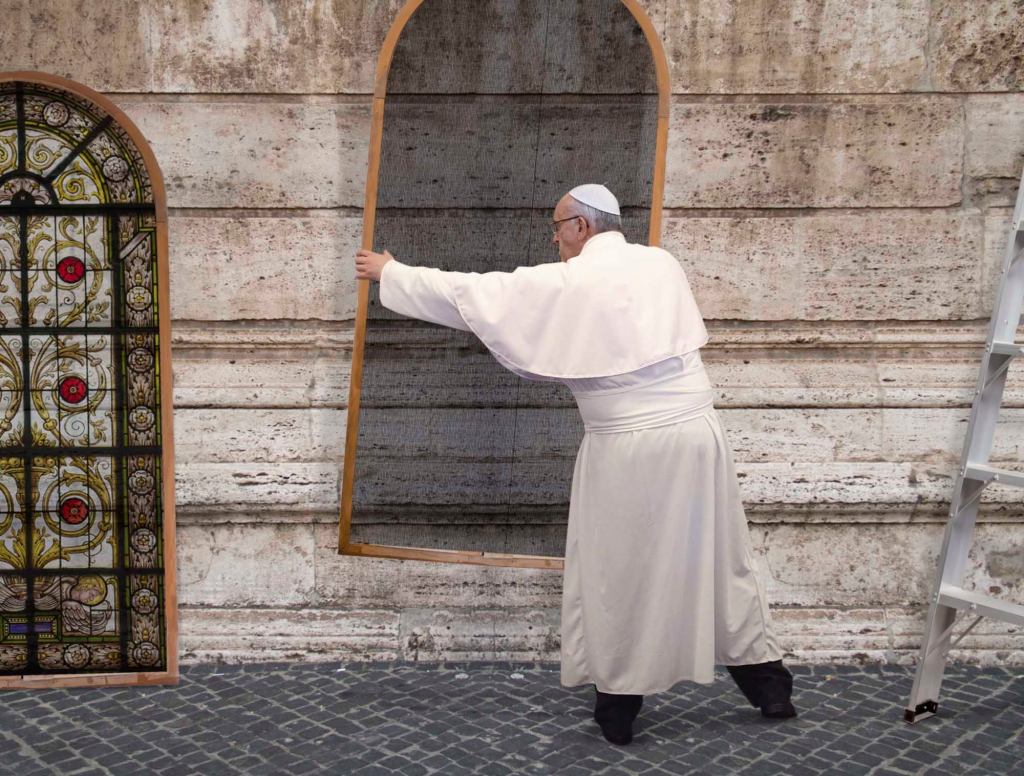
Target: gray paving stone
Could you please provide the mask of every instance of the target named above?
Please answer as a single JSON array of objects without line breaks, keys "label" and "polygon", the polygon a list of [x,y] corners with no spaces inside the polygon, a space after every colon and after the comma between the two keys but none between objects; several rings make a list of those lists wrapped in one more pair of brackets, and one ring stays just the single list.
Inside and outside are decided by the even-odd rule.
[{"label": "gray paving stone", "polygon": [[422,776],[530,774],[643,774],[735,773],[741,776],[823,776],[1011,773],[1024,758],[1024,671],[951,666],[945,677],[939,714],[912,727],[902,722],[902,709],[912,681],[911,669],[885,666],[795,666],[797,720],[763,721],[720,670],[713,685],[686,685],[646,699],[631,747],[607,745],[591,716],[593,697],[591,688],[561,688],[556,668],[546,664],[470,663],[436,665],[370,664],[310,664],[186,667],[179,686],[77,691],[8,692],[0,709],[0,771],[25,776],[36,774],[245,774],[313,773]]}]

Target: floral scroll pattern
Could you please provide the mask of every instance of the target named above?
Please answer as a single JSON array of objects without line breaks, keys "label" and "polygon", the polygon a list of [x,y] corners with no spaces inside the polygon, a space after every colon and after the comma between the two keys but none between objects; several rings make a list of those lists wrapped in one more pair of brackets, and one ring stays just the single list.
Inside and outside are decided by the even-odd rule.
[{"label": "floral scroll pattern", "polygon": [[161,426],[156,226],[151,184],[139,151],[121,127],[90,101],[57,88],[29,83],[0,82],[0,674],[22,674],[159,670],[166,666],[162,535]]}]

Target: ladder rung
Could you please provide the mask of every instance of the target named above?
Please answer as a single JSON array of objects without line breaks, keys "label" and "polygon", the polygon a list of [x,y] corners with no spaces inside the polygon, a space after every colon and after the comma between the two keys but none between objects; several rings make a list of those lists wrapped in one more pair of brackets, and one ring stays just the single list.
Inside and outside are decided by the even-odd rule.
[{"label": "ladder rung", "polygon": [[938,604],[967,611],[977,615],[1024,626],[1024,605],[999,600],[990,596],[972,592],[952,585],[941,584]]},{"label": "ladder rung", "polygon": [[1001,484],[1019,487],[1024,487],[1024,473],[996,468],[984,465],[968,465],[965,470],[964,477],[989,484],[993,482],[997,482]]},{"label": "ladder rung", "polygon": [[1005,342],[993,341],[991,348],[991,352],[995,354],[999,354],[1011,356],[1019,356],[1024,354],[1024,345],[1011,342]]}]

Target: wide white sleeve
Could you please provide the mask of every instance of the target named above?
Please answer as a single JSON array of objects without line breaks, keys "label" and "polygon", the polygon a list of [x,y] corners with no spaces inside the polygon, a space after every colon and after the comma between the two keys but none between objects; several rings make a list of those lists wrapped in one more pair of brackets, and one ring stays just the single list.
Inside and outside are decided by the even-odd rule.
[{"label": "wide white sleeve", "polygon": [[454,276],[459,276],[460,282],[465,282],[472,273],[447,272],[434,268],[409,266],[394,259],[383,265],[380,281],[380,301],[384,307],[403,315],[465,331],[473,331],[463,318],[455,301],[453,286]]}]

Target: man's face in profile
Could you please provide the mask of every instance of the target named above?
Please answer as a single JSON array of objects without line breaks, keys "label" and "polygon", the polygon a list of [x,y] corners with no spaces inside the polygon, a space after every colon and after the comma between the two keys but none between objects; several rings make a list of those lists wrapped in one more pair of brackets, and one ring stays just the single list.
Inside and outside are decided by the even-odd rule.
[{"label": "man's face in profile", "polygon": [[552,220],[553,241],[558,247],[560,261],[566,261],[578,255],[581,251],[584,243],[589,235],[589,226],[583,216],[574,216],[574,201],[567,193],[558,203],[553,211]]}]

